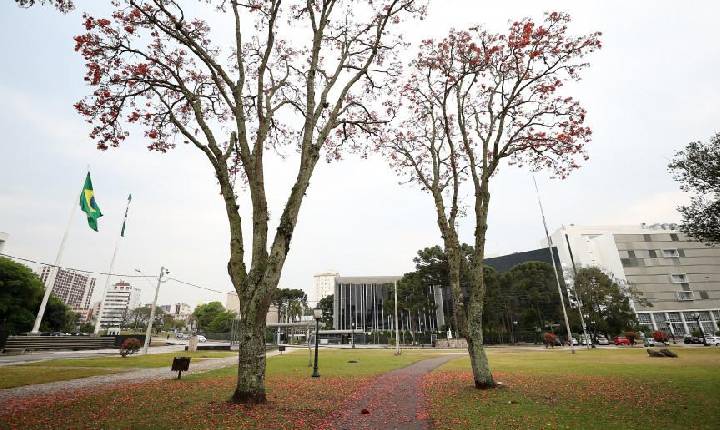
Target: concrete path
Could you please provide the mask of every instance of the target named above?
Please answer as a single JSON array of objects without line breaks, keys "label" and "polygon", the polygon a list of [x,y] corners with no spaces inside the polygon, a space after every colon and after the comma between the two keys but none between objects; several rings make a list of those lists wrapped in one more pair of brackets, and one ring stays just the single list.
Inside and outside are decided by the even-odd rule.
[{"label": "concrete path", "polygon": [[423,375],[450,360],[457,358],[457,355],[444,355],[439,357],[421,361],[404,368],[395,370],[380,376],[362,393],[358,399],[353,401],[332,424],[332,428],[339,430],[372,429],[395,430],[425,430],[430,428],[429,418],[425,407],[421,384]]},{"label": "concrete path", "polygon": [[[177,372],[170,372],[170,361],[167,366],[161,368],[133,369],[120,373],[95,376],[84,378],[23,386],[6,389],[0,389],[0,410],[4,409],[3,404],[6,399],[16,399],[36,395],[46,395],[61,392],[71,392],[108,385],[116,385],[120,382],[139,382],[155,380],[177,378]],[[231,366],[237,363],[238,357],[234,355],[228,357],[216,359],[204,359],[191,363],[189,372],[183,372],[183,376],[190,374],[202,373],[211,370]],[[267,351],[266,357],[277,355],[278,351]]]},{"label": "concrete path", "polygon": [[[13,365],[55,359],[78,358],[118,356],[118,348],[102,349],[71,351],[67,350],[57,351],[34,351],[22,354],[10,355],[0,354],[0,366],[9,365]],[[185,345],[169,345],[153,346],[148,349],[148,354],[156,354],[172,352],[184,351]]]}]

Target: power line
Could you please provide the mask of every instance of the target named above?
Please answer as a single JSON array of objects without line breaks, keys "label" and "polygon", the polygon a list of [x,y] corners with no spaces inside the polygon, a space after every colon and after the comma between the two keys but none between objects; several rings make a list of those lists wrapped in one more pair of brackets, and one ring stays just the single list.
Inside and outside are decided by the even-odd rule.
[{"label": "power line", "polygon": [[[0,256],[7,257],[13,259],[51,267],[56,267],[72,271],[91,274],[106,275],[122,278],[157,278],[157,276],[147,275],[123,274],[119,273],[99,272],[92,271],[60,266],[30,259],[15,256],[3,253],[0,253]],[[188,286],[221,294],[225,294],[225,292],[188,282],[180,280],[176,278],[166,278]]]}]

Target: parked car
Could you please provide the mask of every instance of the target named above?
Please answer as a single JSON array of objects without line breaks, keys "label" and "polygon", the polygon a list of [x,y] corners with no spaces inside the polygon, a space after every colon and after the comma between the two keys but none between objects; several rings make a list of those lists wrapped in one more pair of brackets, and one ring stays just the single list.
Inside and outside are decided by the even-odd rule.
[{"label": "parked car", "polygon": [[716,346],[720,346],[720,337],[718,336],[707,335],[706,334],[705,339],[707,345]]},{"label": "parked car", "polygon": [[181,332],[177,332],[179,333],[176,333],[176,339],[186,339],[187,337],[187,335]]},{"label": "parked car", "polygon": [[646,347],[652,347],[656,346],[656,343],[653,338],[645,337],[644,340],[643,345]]},{"label": "parked car", "polygon": [[575,346],[579,345],[578,340],[576,338],[572,338],[572,345]]},{"label": "parked car", "polygon": [[630,346],[631,344],[630,340],[627,337],[623,336],[616,336],[614,339],[614,344],[619,346],[624,345]]},{"label": "parked car", "polygon": [[702,338],[693,336],[685,336],[683,342],[685,344],[702,344],[704,343]]},{"label": "parked car", "polygon": [[596,343],[599,345],[609,345],[609,343],[608,339],[604,336],[598,336],[596,340]]},{"label": "parked car", "polygon": [[198,334],[197,337],[199,342],[202,343],[206,342],[207,340],[207,338],[205,336],[201,335]]}]

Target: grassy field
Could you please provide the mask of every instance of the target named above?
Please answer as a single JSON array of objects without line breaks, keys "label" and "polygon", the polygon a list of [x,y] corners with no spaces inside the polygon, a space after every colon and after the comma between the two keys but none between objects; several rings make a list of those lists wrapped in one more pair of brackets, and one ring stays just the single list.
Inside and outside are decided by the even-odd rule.
[{"label": "grassy field", "polygon": [[503,350],[490,350],[489,357],[496,379],[504,383],[504,388],[482,391],[473,389],[469,361],[465,358],[452,361],[425,377],[424,386],[435,427],[439,429],[489,429],[493,428],[572,429],[660,428],[669,429],[720,429],[720,348],[677,348],[679,359],[649,358],[644,348],[581,350],[574,356],[567,351],[510,352]]},{"label": "grassy field", "polygon": [[19,386],[52,382],[62,380],[66,380],[106,374],[119,372],[119,370],[98,368],[43,368],[17,365],[19,366],[0,366],[0,389],[5,389]]},{"label": "grassy field", "polygon": [[0,366],[0,390],[24,385],[38,384],[86,377],[120,372],[136,368],[150,368],[170,366],[174,356],[191,356],[195,360],[226,357],[237,353],[220,351],[199,351],[194,353],[183,352],[130,356],[123,358],[119,356],[108,357],[66,359],[49,360],[20,365]]},{"label": "grassy field", "polygon": [[269,403],[252,408],[227,403],[234,389],[236,370],[235,366],[186,377],[181,380],[165,380],[96,389],[81,393],[66,393],[7,401],[0,409],[0,428],[46,429],[81,428],[123,429],[130,428],[172,429],[197,428],[272,429],[294,429],[323,428],[327,421],[352,394],[371,382],[374,375],[407,365],[432,355],[427,353],[406,351],[399,357],[394,356],[392,350],[321,350],[319,364],[321,378],[311,378],[312,368],[308,366],[307,350],[268,358],[266,384]]}]

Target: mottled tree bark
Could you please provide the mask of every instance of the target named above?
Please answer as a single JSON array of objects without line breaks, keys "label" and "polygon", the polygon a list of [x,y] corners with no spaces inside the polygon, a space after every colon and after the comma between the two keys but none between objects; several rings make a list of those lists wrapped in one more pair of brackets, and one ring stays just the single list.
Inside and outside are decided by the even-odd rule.
[{"label": "mottled tree bark", "polygon": [[475,214],[476,218],[474,259],[471,270],[472,285],[469,302],[468,333],[467,340],[475,387],[479,389],[493,388],[495,384],[484,347],[483,330],[483,322],[484,301],[486,290],[484,275],[484,251],[487,228],[488,207],[490,196],[488,189],[489,172],[485,170],[481,176],[480,189],[476,194]]}]

